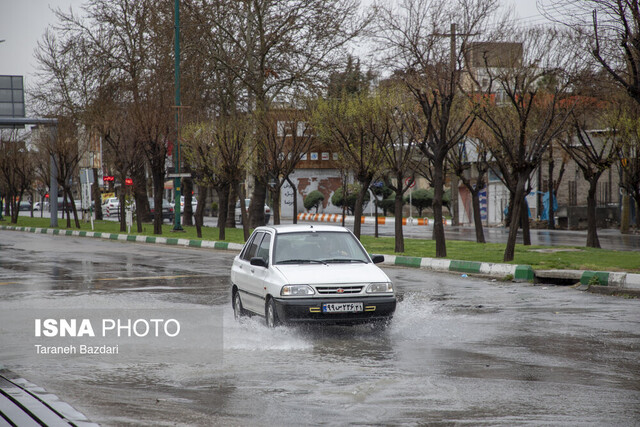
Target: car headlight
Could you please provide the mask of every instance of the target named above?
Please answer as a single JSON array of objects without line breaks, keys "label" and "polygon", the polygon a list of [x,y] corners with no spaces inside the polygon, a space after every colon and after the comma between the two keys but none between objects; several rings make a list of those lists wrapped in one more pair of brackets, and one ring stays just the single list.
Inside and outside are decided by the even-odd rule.
[{"label": "car headlight", "polygon": [[391,282],[383,282],[381,283],[372,283],[368,285],[366,292],[369,293],[392,293],[393,291],[393,286]]},{"label": "car headlight", "polygon": [[313,288],[308,285],[284,285],[281,290],[281,296],[304,296],[313,295],[315,292]]}]

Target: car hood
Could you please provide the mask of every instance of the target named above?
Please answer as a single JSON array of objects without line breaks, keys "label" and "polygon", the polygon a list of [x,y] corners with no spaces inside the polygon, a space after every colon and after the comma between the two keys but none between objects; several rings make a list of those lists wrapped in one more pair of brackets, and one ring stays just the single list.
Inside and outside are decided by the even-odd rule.
[{"label": "car hood", "polygon": [[275,265],[274,268],[280,273],[289,284],[318,284],[337,283],[341,284],[352,283],[385,282],[389,280],[385,273],[374,264],[349,264],[331,263],[329,264],[309,264]]}]

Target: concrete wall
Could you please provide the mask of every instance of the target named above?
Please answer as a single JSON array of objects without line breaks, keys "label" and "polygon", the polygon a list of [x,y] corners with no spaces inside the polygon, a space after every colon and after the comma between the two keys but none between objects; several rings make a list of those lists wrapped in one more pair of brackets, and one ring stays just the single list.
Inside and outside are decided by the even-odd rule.
[{"label": "concrete wall", "polygon": [[325,198],[321,207],[318,211],[320,213],[342,213],[341,209],[331,204],[330,199],[333,194],[341,185],[342,181],[339,171],[335,169],[297,169],[290,177],[298,189],[295,195],[293,190],[289,184],[285,183],[282,190],[281,201],[281,217],[293,217],[293,198],[297,196],[297,204],[298,210],[295,214],[306,212],[303,202],[305,196],[312,191],[317,190],[323,193]]}]

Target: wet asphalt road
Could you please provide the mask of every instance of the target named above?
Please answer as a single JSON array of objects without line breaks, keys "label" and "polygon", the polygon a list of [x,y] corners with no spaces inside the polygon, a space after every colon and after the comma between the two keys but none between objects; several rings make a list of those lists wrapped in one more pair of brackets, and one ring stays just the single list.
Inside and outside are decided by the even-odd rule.
[{"label": "wet asphalt road", "polygon": [[[638,425],[640,412],[640,301],[585,293],[570,288],[502,282],[408,269],[386,268],[403,297],[390,328],[382,332],[363,327],[281,328],[269,331],[258,317],[234,321],[229,301],[228,273],[233,253],[14,232],[0,230],[0,364],[56,394],[96,422],[105,425],[421,425],[425,424],[544,425]],[[198,317],[182,321],[189,341],[163,341],[170,346],[156,349],[156,342],[141,344],[119,340],[121,353],[116,355],[74,357],[36,354],[32,345],[34,319],[50,310],[63,316],[111,316],[117,309],[131,317],[179,317],[184,311]],[[209,313],[215,313],[212,324],[192,326]],[[207,342],[219,330],[219,337]]]}]

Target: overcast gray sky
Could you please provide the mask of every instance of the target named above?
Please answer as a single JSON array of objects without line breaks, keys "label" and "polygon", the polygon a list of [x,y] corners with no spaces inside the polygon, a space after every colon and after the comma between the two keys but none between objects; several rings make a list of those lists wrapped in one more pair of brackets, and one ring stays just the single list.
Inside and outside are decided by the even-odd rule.
[{"label": "overcast gray sky", "polygon": [[[26,87],[35,83],[36,62],[33,57],[33,53],[47,26],[56,23],[51,8],[59,7],[67,10],[71,5],[75,10],[79,10],[83,0],[0,0],[0,40],[6,40],[0,44],[0,75],[24,75]],[[505,5],[515,6],[517,14],[525,22],[540,23],[542,19],[536,9],[536,0],[502,0]]]}]

